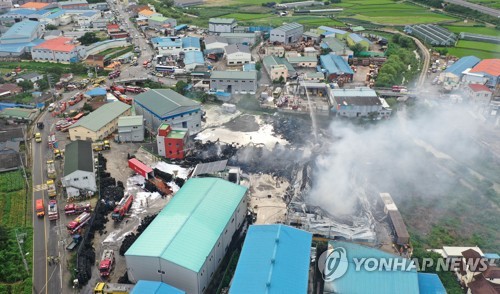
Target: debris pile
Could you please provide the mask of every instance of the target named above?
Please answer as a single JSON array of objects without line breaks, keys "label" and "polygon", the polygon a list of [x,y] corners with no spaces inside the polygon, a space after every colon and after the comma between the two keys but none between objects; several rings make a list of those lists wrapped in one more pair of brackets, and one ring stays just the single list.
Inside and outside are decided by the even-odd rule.
[{"label": "debris pile", "polygon": [[279,136],[296,146],[301,146],[305,145],[310,141],[311,135],[311,121],[299,116],[287,116],[278,114],[269,119],[268,123],[271,123],[274,129],[274,133]]}]

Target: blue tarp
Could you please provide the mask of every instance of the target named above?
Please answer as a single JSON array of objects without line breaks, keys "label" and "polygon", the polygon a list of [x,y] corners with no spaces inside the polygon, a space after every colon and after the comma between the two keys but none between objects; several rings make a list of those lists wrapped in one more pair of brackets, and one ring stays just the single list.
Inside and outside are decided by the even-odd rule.
[{"label": "blue tarp", "polygon": [[31,109],[36,108],[32,105],[21,104],[11,103],[0,103],[0,111],[5,109],[6,108],[26,108]]},{"label": "blue tarp", "polygon": [[180,24],[182,25],[178,25],[174,27],[174,30],[177,31],[183,30],[187,28],[189,26],[186,24]]},{"label": "blue tarp", "polygon": [[84,93],[87,95],[92,97],[93,96],[101,96],[106,95],[107,92],[106,89],[102,88],[96,88]]},{"label": "blue tarp", "polygon": [[254,32],[258,31],[265,32],[269,32],[273,29],[272,27],[264,26],[252,26],[248,27],[248,32]]}]

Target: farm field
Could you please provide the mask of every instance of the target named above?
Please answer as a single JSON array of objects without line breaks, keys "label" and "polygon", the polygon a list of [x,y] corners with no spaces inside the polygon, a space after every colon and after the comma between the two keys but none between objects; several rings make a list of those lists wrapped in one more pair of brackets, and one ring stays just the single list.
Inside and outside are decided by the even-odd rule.
[{"label": "farm field", "polygon": [[241,13],[234,13],[225,15],[223,17],[234,18],[240,22],[245,23],[252,23],[262,25],[278,26],[287,23],[294,22],[298,22],[306,26],[316,27],[321,25],[334,26],[345,26],[342,22],[323,16],[300,15],[296,16],[281,17],[271,14],[263,14]]},{"label": "farm field", "polygon": [[[488,45],[495,45],[493,44],[485,43],[481,42],[467,41],[458,41],[457,47],[445,48],[448,50],[448,54],[459,57],[467,56],[472,55],[476,56],[482,59],[493,58],[500,58],[500,52],[496,51],[492,51],[476,49],[474,48],[483,48],[480,46],[486,45],[486,49]],[[461,42],[469,42],[476,43],[475,45],[471,44],[461,44]],[[436,47],[439,48],[441,47]]]},{"label": "farm field", "polygon": [[495,0],[467,0],[473,3],[479,4],[485,6],[494,8],[499,9],[500,9],[500,2]]},{"label": "farm field", "polygon": [[494,36],[499,36],[500,34],[500,30],[498,29],[487,27],[481,27],[461,26],[443,26],[452,32],[458,34],[461,32],[465,32],[478,34]]},{"label": "farm field", "polygon": [[[31,197],[26,198],[25,180],[20,170],[0,174],[0,259],[3,265],[0,269],[0,293],[32,293],[32,282],[30,276],[31,271],[30,269],[32,261],[31,257],[32,253],[32,232],[29,208],[27,212],[27,205],[31,204]],[[22,246],[23,254],[29,253],[26,259],[28,263],[28,271],[26,271],[23,261],[22,256],[16,241],[16,231],[19,235],[24,234],[23,242]]]}]

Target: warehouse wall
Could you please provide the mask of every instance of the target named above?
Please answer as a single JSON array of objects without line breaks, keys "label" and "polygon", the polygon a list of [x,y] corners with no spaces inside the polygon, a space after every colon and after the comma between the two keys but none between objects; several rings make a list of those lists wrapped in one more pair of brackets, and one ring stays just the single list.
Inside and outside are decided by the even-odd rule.
[{"label": "warehouse wall", "polygon": [[126,263],[127,265],[128,277],[131,282],[136,283],[141,280],[161,281],[161,277],[159,272],[160,268],[159,259],[158,257],[138,256],[125,255]]}]

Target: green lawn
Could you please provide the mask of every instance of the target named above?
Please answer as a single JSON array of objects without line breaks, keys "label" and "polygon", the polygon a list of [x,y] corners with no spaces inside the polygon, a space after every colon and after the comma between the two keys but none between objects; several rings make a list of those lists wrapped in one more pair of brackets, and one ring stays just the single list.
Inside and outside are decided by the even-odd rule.
[{"label": "green lawn", "polygon": [[490,27],[481,27],[461,26],[446,26],[444,27],[451,31],[458,34],[462,32],[474,33],[479,34],[494,36],[499,36],[500,34],[500,30]]},{"label": "green lawn", "polygon": [[[448,50],[448,54],[453,56],[460,57],[472,55],[476,56],[482,59],[495,58],[500,58],[500,54],[499,52],[487,51],[469,48],[455,47],[451,47],[453,48],[447,48]],[[484,44],[486,43],[482,43],[480,44]]]}]

